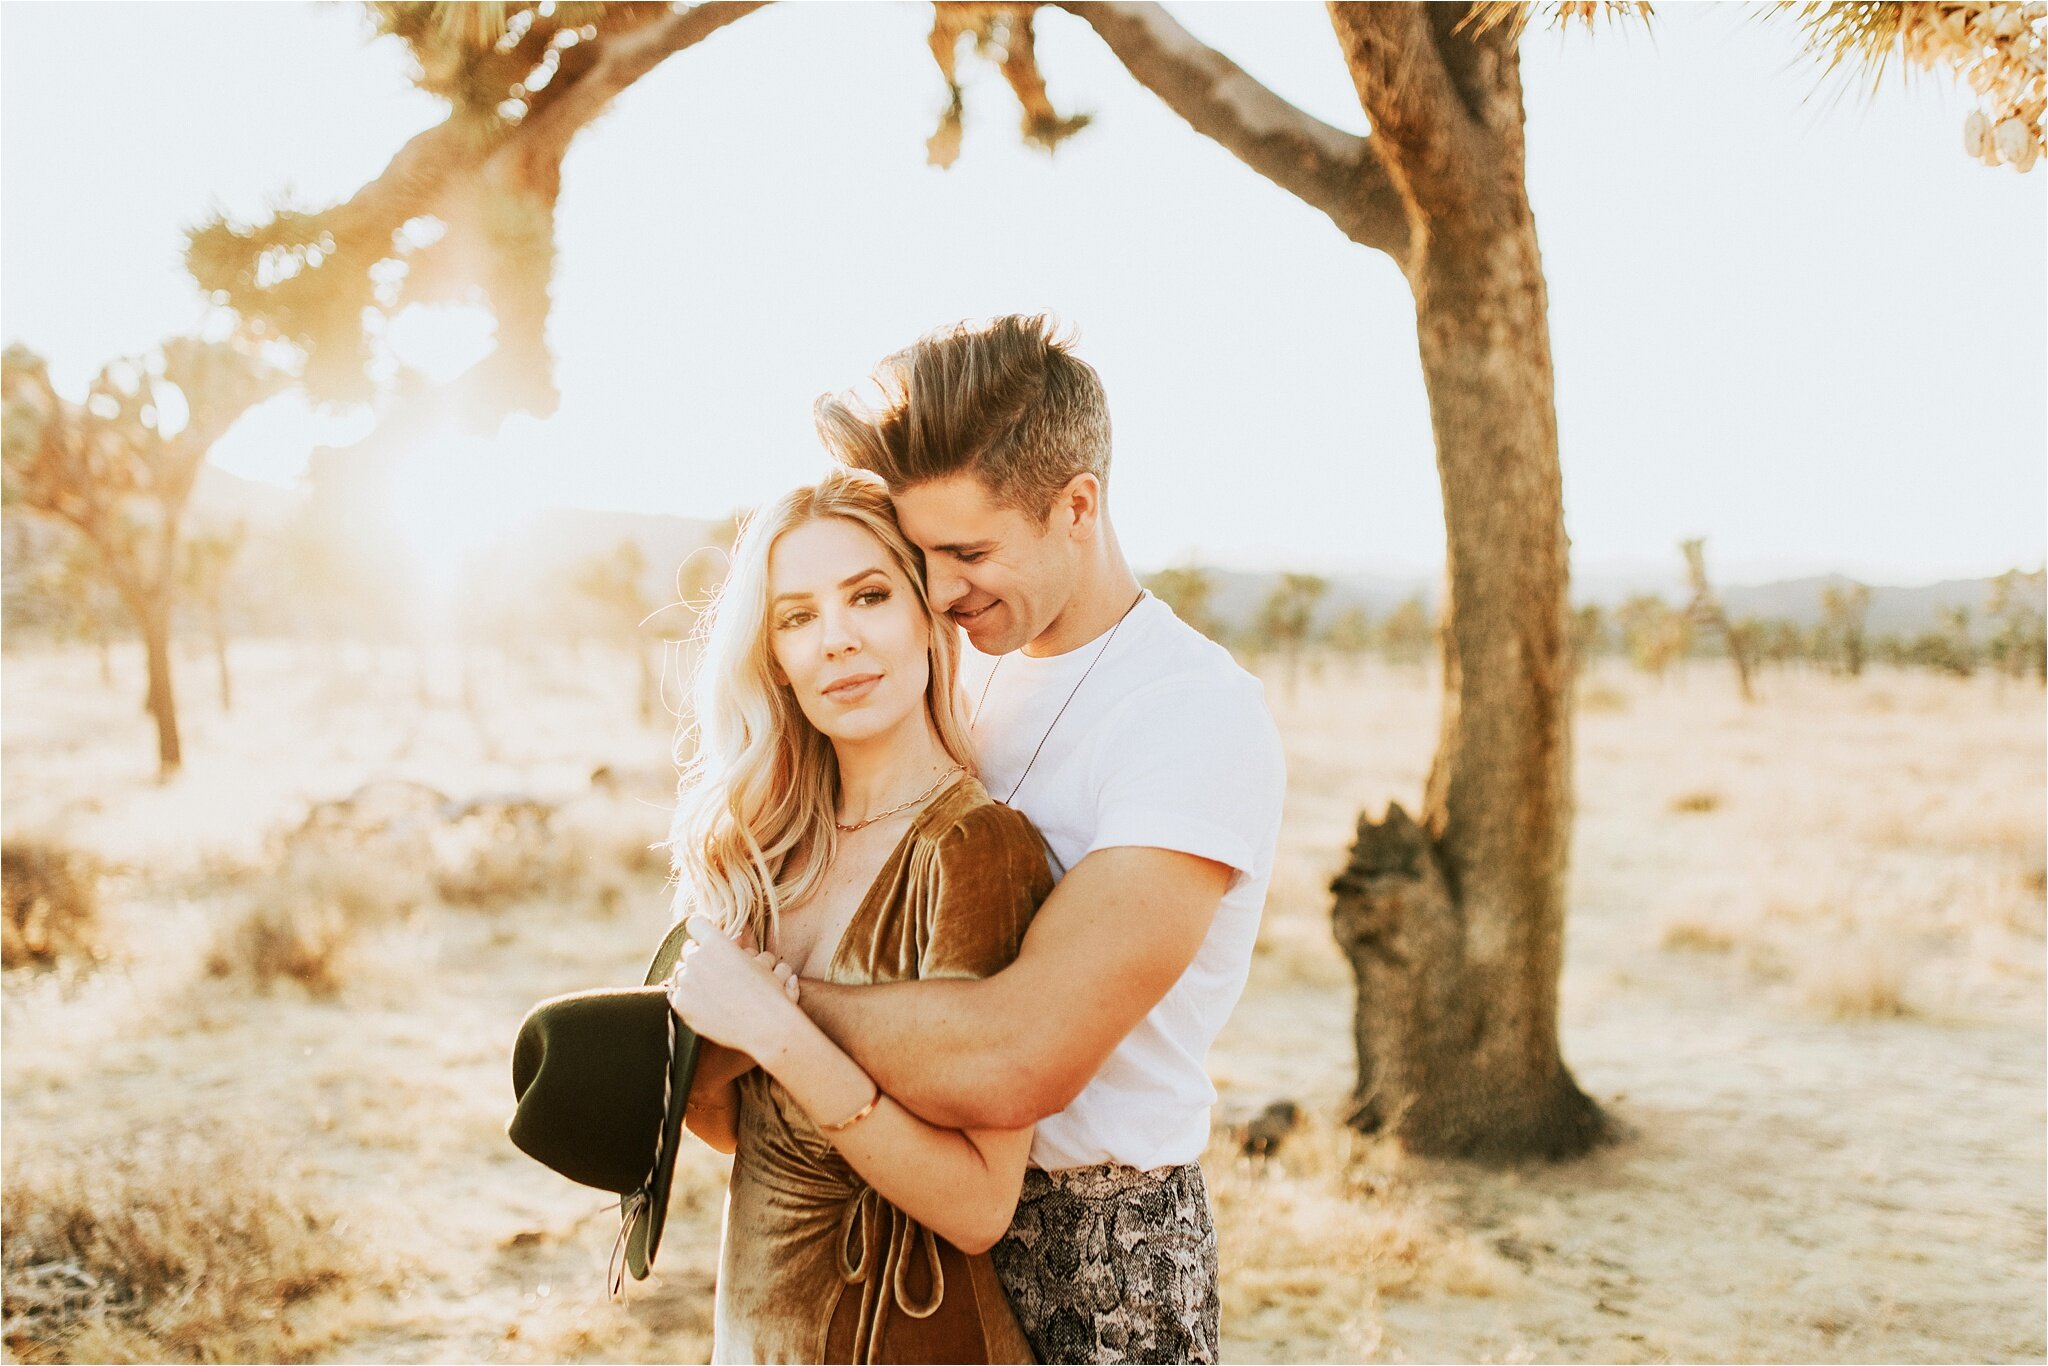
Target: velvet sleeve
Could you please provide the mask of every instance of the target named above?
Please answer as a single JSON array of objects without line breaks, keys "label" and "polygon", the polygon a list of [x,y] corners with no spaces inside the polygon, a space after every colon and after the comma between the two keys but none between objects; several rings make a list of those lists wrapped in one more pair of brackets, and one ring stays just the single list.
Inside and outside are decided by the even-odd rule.
[{"label": "velvet sleeve", "polygon": [[939,836],[928,870],[928,884],[917,922],[918,977],[923,978],[981,978],[998,972],[1015,958],[1031,919],[1054,885],[1041,839],[1027,818],[1015,810],[990,801],[973,808]]}]

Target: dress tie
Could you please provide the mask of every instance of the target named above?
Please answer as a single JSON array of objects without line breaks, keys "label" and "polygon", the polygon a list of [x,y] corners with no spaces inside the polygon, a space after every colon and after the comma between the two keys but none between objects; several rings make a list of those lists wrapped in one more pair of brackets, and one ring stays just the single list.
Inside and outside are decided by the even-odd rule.
[{"label": "dress tie", "polygon": [[[911,1319],[926,1319],[938,1310],[944,1297],[943,1271],[935,1235],[879,1195],[872,1187],[864,1184],[845,1201],[840,1223],[838,1246],[839,1275],[846,1286],[861,1286],[861,1306],[851,1361],[871,1361],[890,1302]],[[929,1298],[920,1302],[909,1283],[914,1258],[921,1249],[930,1271]]]}]

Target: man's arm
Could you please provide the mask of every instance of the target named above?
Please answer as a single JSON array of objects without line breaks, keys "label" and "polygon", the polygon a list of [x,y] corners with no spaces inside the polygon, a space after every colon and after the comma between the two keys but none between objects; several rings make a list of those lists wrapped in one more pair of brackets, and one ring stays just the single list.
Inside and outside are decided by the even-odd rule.
[{"label": "man's arm", "polygon": [[1233,869],[1213,860],[1157,848],[1131,846],[1099,849],[1087,855],[1060,882],[1038,911],[1011,966],[981,980],[939,980],[856,987],[805,981],[800,1004],[816,1023],[871,1075],[884,1092],[932,1124],[953,1128],[1015,1129],[1062,1110],[1086,1086],[1117,1045],[1165,995],[1195,957],[1229,884]]}]

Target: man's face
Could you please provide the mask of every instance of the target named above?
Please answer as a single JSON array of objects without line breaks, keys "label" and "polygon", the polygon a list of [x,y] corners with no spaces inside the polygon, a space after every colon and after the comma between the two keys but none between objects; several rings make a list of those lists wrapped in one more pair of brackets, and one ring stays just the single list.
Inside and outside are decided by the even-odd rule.
[{"label": "man's face", "polygon": [[908,538],[923,550],[932,603],[964,629],[977,651],[994,656],[1017,650],[1045,633],[1067,606],[1075,590],[1081,551],[1058,502],[1045,526],[1027,514],[996,503],[976,475],[960,474],[908,487],[894,497],[899,520]]}]

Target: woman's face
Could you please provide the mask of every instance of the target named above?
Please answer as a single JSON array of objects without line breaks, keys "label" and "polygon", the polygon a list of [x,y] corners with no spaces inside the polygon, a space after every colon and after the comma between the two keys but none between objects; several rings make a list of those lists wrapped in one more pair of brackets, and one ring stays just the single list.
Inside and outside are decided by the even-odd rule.
[{"label": "woman's face", "polygon": [[769,554],[769,636],[772,661],[810,723],[833,741],[860,742],[882,737],[914,717],[920,721],[929,678],[929,618],[914,585],[907,580],[886,547],[864,527],[843,518],[825,517],[796,526],[776,540]]}]

